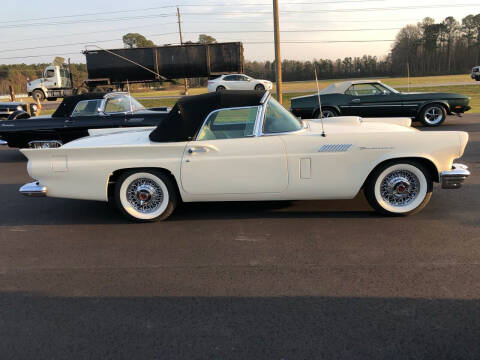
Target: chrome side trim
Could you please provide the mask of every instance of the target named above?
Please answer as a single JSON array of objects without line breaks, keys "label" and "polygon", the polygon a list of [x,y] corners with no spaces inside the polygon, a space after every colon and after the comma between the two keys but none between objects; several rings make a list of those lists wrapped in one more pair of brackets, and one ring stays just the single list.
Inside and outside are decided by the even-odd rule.
[{"label": "chrome side trim", "polygon": [[349,150],[352,145],[353,144],[324,144],[326,145],[322,145],[318,151],[319,152],[345,152]]},{"label": "chrome side trim", "polygon": [[440,180],[442,188],[447,189],[457,189],[461,187],[463,183],[470,174],[467,166],[459,163],[454,163],[451,170],[445,171],[440,172]]},{"label": "chrome side trim", "polygon": [[47,187],[39,184],[38,180],[37,182],[34,182],[28,183],[22,186],[19,190],[20,193],[25,196],[36,197],[45,197],[47,194]]},{"label": "chrome side trim", "polygon": [[40,149],[47,148],[58,148],[62,146],[64,144],[60,141],[58,140],[36,140],[28,142],[29,149],[30,148]]},{"label": "chrome side trim", "polygon": [[260,105],[261,103],[262,105],[266,103],[268,99],[271,95],[269,91],[265,91],[264,95],[263,96],[260,101]]}]

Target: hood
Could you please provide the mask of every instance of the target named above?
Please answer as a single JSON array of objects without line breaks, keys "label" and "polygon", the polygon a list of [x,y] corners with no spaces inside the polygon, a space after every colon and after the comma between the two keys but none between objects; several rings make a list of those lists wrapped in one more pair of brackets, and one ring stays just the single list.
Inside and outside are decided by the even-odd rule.
[{"label": "hood", "polygon": [[[410,127],[411,123],[411,119],[407,118],[363,118],[355,116],[345,116],[341,117],[324,118],[323,123],[326,134],[333,133],[349,133],[396,132],[414,132],[419,130]],[[320,135],[322,132],[322,124],[320,119],[314,119],[310,120],[305,120],[309,126],[310,135]]]},{"label": "hood", "polygon": [[44,81],[43,82],[43,78],[38,78],[40,79],[33,80],[27,83],[27,91],[31,91],[35,89],[36,88],[41,87]]},{"label": "hood", "polygon": [[100,134],[77,139],[62,146],[62,148],[86,148],[118,146],[143,145],[150,144],[149,136],[152,130],[151,128],[147,129],[125,131],[120,129],[118,132],[110,132],[106,134]]}]

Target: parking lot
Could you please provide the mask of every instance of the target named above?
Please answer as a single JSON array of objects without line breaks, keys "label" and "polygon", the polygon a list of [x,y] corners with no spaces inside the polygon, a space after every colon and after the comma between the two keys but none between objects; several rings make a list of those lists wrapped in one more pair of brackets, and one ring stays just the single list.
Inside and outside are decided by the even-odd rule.
[{"label": "parking lot", "polygon": [[195,359],[432,358],[479,359],[480,349],[480,114],[448,118],[438,131],[461,130],[470,132],[470,142],[461,161],[470,167],[472,175],[460,190],[443,190],[436,184],[431,202],[423,212],[407,218],[380,217],[371,211],[362,194],[349,201],[322,201],[219,203],[184,204],[168,221],[148,224],[129,223],[112,207],[104,203],[47,198],[26,198],[18,193],[18,187],[29,181],[25,159],[17,149],[0,148],[0,359],[108,359]]}]

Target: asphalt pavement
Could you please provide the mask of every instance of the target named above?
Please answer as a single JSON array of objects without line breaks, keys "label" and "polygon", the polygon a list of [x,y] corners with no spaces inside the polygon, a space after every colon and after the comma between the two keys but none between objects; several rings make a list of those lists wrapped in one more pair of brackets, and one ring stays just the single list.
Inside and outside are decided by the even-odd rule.
[{"label": "asphalt pavement", "polygon": [[16,149],[0,148],[0,359],[480,359],[480,115],[467,115],[462,118],[450,117],[438,131],[464,130],[470,133],[470,142],[461,161],[470,166],[472,175],[460,190],[442,190],[436,184],[431,202],[421,213],[407,218],[382,217],[372,212],[362,194],[349,201],[311,201],[184,204],[168,221],[148,224],[131,224],[106,203],[47,198],[25,198],[17,192],[19,186],[29,181],[25,158]]}]

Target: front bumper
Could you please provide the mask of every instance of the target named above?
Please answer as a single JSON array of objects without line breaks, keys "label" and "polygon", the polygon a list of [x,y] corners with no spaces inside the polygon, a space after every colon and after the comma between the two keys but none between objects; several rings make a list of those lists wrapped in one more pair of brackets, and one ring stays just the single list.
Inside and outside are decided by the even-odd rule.
[{"label": "front bumper", "polygon": [[9,144],[5,141],[1,139],[0,140],[0,146],[5,146]]},{"label": "front bumper", "polygon": [[462,184],[465,180],[470,174],[467,166],[459,163],[454,163],[451,170],[440,172],[440,180],[442,188],[447,189],[456,189],[460,188]]},{"label": "front bumper", "polygon": [[33,197],[45,197],[47,194],[47,187],[42,185],[37,181],[38,182],[34,182],[28,183],[22,186],[19,190],[19,192],[23,195]]}]

